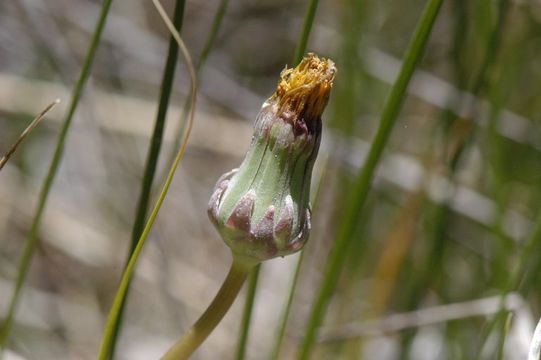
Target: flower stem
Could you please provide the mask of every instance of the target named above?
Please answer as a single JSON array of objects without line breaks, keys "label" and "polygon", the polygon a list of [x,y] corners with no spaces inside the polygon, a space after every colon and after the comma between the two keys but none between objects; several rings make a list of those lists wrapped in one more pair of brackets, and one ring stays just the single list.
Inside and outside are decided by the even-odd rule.
[{"label": "flower stem", "polygon": [[238,258],[234,258],[228,274],[216,296],[207,309],[192,327],[184,335],[181,339],[177,341],[165,355],[160,359],[165,360],[177,360],[186,359],[200,346],[221,320],[229,309],[239,292],[250,272],[256,264],[242,260]]}]

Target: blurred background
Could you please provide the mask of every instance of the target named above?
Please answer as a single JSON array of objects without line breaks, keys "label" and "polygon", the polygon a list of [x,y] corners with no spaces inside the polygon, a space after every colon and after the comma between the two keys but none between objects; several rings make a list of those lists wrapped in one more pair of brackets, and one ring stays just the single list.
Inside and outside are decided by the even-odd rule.
[{"label": "blurred background", "polygon": [[[541,222],[541,2],[530,0],[445,0],[424,56],[408,90],[408,94],[361,214],[313,356],[318,359],[525,359],[535,324],[541,314],[541,231],[535,231]],[[106,318],[127,257],[145,161],[156,113],[169,36],[150,0],[114,0],[88,83],[67,138],[65,151],[38,233],[39,242],[8,343],[7,359],[95,359]],[[117,350],[117,359],[156,359],[196,320],[218,290],[231,262],[230,252],[206,217],[207,203],[218,176],[241,163],[251,138],[252,123],[263,101],[273,93],[280,71],[292,62],[307,5],[302,1],[269,0],[193,1],[187,1],[181,33],[199,70],[199,91],[194,127],[186,153],[138,265]],[[362,165],[386,98],[400,68],[401,59],[426,1],[342,0],[320,2],[307,49],[334,60],[339,71],[325,115],[322,146],[314,174],[313,224],[279,359],[295,358],[330,249],[343,218],[351,184]],[[28,137],[0,174],[0,320],[5,316],[40,189],[52,157],[62,122],[101,8],[98,0],[9,0],[0,2],[0,153],[4,153],[35,116],[56,97],[62,101]],[[271,260],[262,266],[245,358],[268,360],[299,256]],[[189,89],[189,77],[182,58],[177,69],[152,200],[160,188],[176,146],[179,122]],[[193,358],[200,359],[234,359],[245,296],[243,291],[226,317]],[[220,5],[226,4],[225,14],[206,62],[199,61]],[[163,1],[170,14],[175,1]]]}]

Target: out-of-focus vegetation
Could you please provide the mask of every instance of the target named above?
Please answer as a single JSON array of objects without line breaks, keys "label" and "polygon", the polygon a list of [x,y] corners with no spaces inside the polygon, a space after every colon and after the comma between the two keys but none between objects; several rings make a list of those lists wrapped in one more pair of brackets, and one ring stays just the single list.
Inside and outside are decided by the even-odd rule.
[{"label": "out-of-focus vegetation", "polygon": [[[535,324],[541,315],[541,135],[540,110],[541,4],[526,0],[445,0],[375,177],[343,260],[342,270],[312,353],[314,359],[525,359]],[[38,243],[5,354],[6,359],[91,359],[96,357],[105,321],[127,257],[147,152],[156,114],[169,36],[150,1],[114,0],[92,70],[68,136],[64,155],[39,228]],[[208,59],[199,70],[199,97],[193,133],[185,156],[135,273],[116,353],[118,359],[157,359],[206,307],[224,277],[231,259],[229,252],[207,219],[206,205],[217,177],[240,163],[250,141],[252,122],[263,100],[273,92],[279,71],[293,60],[307,5],[299,1],[229,1]],[[313,180],[318,190],[311,237],[307,244],[279,358],[296,359],[329,255],[343,220],[355,177],[361,167],[380,120],[383,106],[426,1],[320,1],[307,49],[335,60],[338,70],[331,101],[324,117],[323,144]],[[5,153],[36,114],[57,97],[63,100],[22,144],[0,174],[0,319],[4,319],[41,187],[54,150],[61,123],[87,51],[102,3],[88,0],[21,0],[0,2],[0,153]],[[264,263],[259,274],[245,359],[265,359],[270,357],[297,261],[297,255]],[[177,69],[152,198],[156,197],[175,149],[178,124],[189,89],[189,78],[182,60]],[[197,65],[209,36],[220,1],[186,2],[181,33]],[[243,300],[242,296],[195,357],[234,359],[241,325]],[[175,1],[163,1],[172,15]]]}]

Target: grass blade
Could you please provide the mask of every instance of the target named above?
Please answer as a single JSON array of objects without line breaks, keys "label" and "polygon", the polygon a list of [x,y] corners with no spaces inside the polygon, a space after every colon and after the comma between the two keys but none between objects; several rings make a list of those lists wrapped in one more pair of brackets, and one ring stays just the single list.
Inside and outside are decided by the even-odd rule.
[{"label": "grass blade", "polygon": [[305,338],[303,342],[300,354],[300,359],[308,359],[314,343],[317,329],[321,324],[342,265],[342,261],[345,257],[348,243],[355,228],[358,215],[364,204],[377,165],[395,122],[402,103],[408,85],[417,64],[422,55],[443,0],[429,0],[426,5],[405,55],[404,61],[398,77],[386,102],[381,118],[380,124],[364,165],[354,183],[351,196],[344,216],[344,220],[338,234],[335,245],[325,269],[323,281],[316,298],[305,333]]},{"label": "grass blade", "polygon": [[198,62],[196,66],[196,73],[198,73],[206,62],[211,51],[214,45],[226,11],[228,6],[229,0],[221,0],[215,15],[212,25],[211,30],[208,36],[202,51]]},{"label": "grass blade", "polygon": [[304,251],[302,249],[301,251],[295,267],[295,271],[293,276],[289,290],[287,301],[285,306],[279,323],[276,337],[275,342],[272,349],[271,354],[269,359],[274,360],[279,359],[280,352],[286,329],[288,320],[292,305],[299,276],[301,267],[303,262],[304,255]]},{"label": "grass blade", "polygon": [[[201,70],[206,62],[211,51],[214,45],[226,11],[229,0],[221,0],[215,15],[214,18],[211,30],[207,38],[199,59],[199,60],[195,66],[195,72],[198,77]],[[173,149],[179,148],[180,144],[181,135],[184,130],[183,124],[185,124],[188,114],[187,110],[191,101],[191,92],[185,102],[183,108],[181,118],[179,125],[175,130],[174,142]],[[166,163],[170,164],[174,162],[175,153],[172,151]]]},{"label": "grass blade", "polygon": [[[130,246],[127,257],[126,265],[132,255],[140,237],[145,224],[153,184],[159,156],[161,148],[166,118],[170,97],[172,91],[176,66],[178,57],[178,46],[174,38],[170,37],[168,53],[162,79],[158,108],[155,123],[147,156],[135,218],[132,230]],[[129,285],[128,292],[121,305],[119,319],[114,329],[109,358],[113,360],[127,300],[129,292]],[[183,17],[185,6],[185,0],[177,0],[174,11],[173,23],[179,33],[182,26]]]},{"label": "grass blade", "polygon": [[191,91],[193,95],[191,99],[190,113],[186,130],[184,133],[183,139],[174,161],[169,171],[161,192],[147,221],[132,255],[127,265],[118,288],[110,311],[108,317],[102,341],[99,352],[98,359],[103,360],[107,359],[111,352],[113,335],[120,316],[120,310],[125,297],[139,257],[153,225],[164,201],[176,171],[184,155],[189,137],[192,129],[196,99],[197,84],[195,71],[191,57],[183,41],[158,0],[153,0],[153,3],[181,50],[187,64],[191,81]]},{"label": "grass blade", "polygon": [[5,348],[8,336],[11,329],[16,309],[21,296],[22,287],[25,281],[36,246],[38,242],[38,233],[41,220],[50,191],[64,152],[65,142],[74,115],[77,108],[92,67],[95,56],[112,2],[112,0],[104,0],[98,20],[78,79],[73,92],[70,104],[59,135],[52,160],[49,166],[48,171],[41,189],[36,210],[22,256],[19,265],[15,284],[15,288],[10,301],[7,315],[0,331],[0,352]]},{"label": "grass blade", "polygon": [[319,0],[310,0],[304,19],[303,27],[299,41],[295,52],[294,61],[294,66],[296,66],[302,59],[307,48],[308,41],[311,31],[316,12],[318,6]]},{"label": "grass blade", "polygon": [[238,344],[237,349],[236,360],[244,360],[246,352],[246,348],[250,326],[252,315],[254,301],[257,288],[258,284],[259,275],[261,264],[259,264],[252,272],[249,277],[249,281],[247,293],[241,324],[241,330]]},{"label": "grass blade", "polygon": [[[411,310],[417,307],[420,300],[431,283],[436,284],[443,277],[445,272],[443,268],[444,258],[449,246],[446,236],[449,228],[452,212],[449,199],[436,207],[433,219],[431,241],[425,263],[422,267],[425,271],[420,276],[417,285],[407,301],[407,308]],[[473,141],[478,130],[474,123],[478,112],[477,103],[472,101],[468,102],[461,100],[464,104],[466,115],[465,119],[457,118],[452,114],[448,113],[444,114],[444,123],[446,123],[444,147],[449,148],[445,166],[452,182],[455,182],[459,169],[460,163]],[[494,85],[491,82],[496,64],[500,57],[503,35],[507,21],[509,0],[500,0],[498,6],[497,18],[487,39],[480,43],[486,47],[479,69],[469,90],[476,99]],[[464,13],[466,9],[459,9],[465,5],[457,3],[456,35],[453,42],[455,58],[455,71],[457,75],[457,83],[462,87],[467,87],[466,75],[468,70],[468,65],[461,62],[461,58],[465,52]],[[403,351],[407,352],[412,342],[415,332],[414,328],[403,337]],[[483,344],[495,324],[486,327],[482,333],[480,343]],[[499,318],[506,313],[499,313],[494,318],[504,324],[504,320]],[[457,135],[457,131],[461,126],[465,129]],[[483,346],[480,345],[477,356],[479,357]],[[466,127],[462,125],[464,120],[467,120]],[[497,114],[492,114],[493,118]]]},{"label": "grass blade", "polygon": [[[169,43],[169,48],[161,85],[158,109],[144,173],[137,211],[132,233],[131,244],[128,259],[134,251],[145,224],[151,190],[162,142],[165,123],[170,97],[172,90],[176,65],[178,57],[178,45],[172,36]],[[179,33],[182,25],[185,4],[185,0],[177,0],[175,7],[173,21],[175,28]]]}]

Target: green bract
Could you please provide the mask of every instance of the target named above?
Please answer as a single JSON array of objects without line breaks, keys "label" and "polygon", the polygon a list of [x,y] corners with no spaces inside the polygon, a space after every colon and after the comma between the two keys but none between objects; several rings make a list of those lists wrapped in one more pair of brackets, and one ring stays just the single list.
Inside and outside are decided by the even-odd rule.
[{"label": "green bract", "polygon": [[332,61],[309,54],[296,68],[283,70],[276,92],[264,103],[256,119],[254,133],[250,148],[240,167],[225,174],[219,179],[209,203],[209,216],[223,238],[235,255],[258,262],[278,256],[284,256],[300,250],[308,238],[310,227],[310,211],[309,200],[311,173],[318,151],[321,135],[321,115],[327,103],[336,70]]}]

